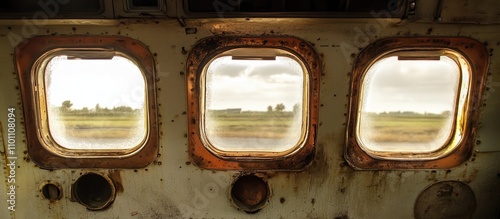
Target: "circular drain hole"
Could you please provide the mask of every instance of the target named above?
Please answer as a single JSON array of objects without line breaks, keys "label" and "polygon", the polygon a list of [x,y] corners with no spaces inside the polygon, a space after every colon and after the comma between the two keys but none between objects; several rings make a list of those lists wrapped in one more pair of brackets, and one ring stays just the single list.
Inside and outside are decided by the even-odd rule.
[{"label": "circular drain hole", "polygon": [[52,201],[58,200],[62,198],[62,190],[61,186],[57,183],[53,181],[45,181],[42,185],[40,191],[45,198]]},{"label": "circular drain hole", "polygon": [[111,204],[114,200],[115,194],[115,188],[112,181],[108,178],[102,175],[95,173],[89,173],[84,175],[83,175],[74,183],[73,188],[73,193],[75,197],[78,202],[86,207],[90,210],[100,210],[105,208]]},{"label": "circular drain hole", "polygon": [[257,176],[253,175],[244,175],[236,179],[232,186],[231,191],[231,196],[234,203],[239,208],[244,211],[248,213],[255,213],[261,209],[267,201],[270,195],[270,191],[268,183],[261,178]]}]

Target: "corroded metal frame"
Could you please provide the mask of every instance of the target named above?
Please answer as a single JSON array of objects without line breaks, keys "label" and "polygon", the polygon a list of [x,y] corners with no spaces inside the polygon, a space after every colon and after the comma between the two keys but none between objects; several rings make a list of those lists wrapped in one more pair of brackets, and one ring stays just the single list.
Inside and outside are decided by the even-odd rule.
[{"label": "corroded metal frame", "polygon": [[[487,72],[489,55],[484,45],[476,40],[470,38],[460,37],[401,37],[399,38],[388,38],[379,40],[371,44],[361,51],[356,60],[353,71],[351,82],[349,112],[344,155],[350,165],[358,169],[376,169],[381,170],[404,169],[438,169],[455,167],[466,161],[472,154],[476,132],[479,124],[478,120],[479,116],[483,90],[485,85]],[[469,87],[462,115],[458,114],[457,123],[463,124],[463,137],[441,148],[436,152],[430,153],[428,157],[416,155],[400,158],[401,153],[392,152],[385,153],[382,157],[371,154],[363,149],[357,139],[357,126],[360,107],[360,101],[364,75],[374,62],[385,54],[401,51],[425,51],[427,50],[442,50],[453,51],[468,61],[470,74]],[[452,132],[458,131],[456,126]],[[391,153],[395,154],[392,158]]]},{"label": "corroded metal frame", "polygon": [[[315,152],[316,136],[318,124],[319,102],[321,66],[319,56],[312,46],[308,43],[298,38],[286,36],[280,37],[226,37],[223,36],[219,37],[211,37],[200,40],[193,48],[189,55],[186,65],[187,73],[188,127],[189,131],[188,135],[189,151],[190,158],[193,163],[200,168],[216,170],[300,170],[304,168],[313,160]],[[201,116],[203,115],[200,102],[203,98],[201,76],[206,64],[215,57],[220,54],[235,48],[260,48],[284,50],[296,56],[298,60],[302,62],[308,75],[309,83],[307,110],[307,118],[306,135],[303,141],[302,146],[292,153],[276,156],[263,156],[262,154],[239,156],[225,156],[211,150],[203,143],[203,139],[201,127]]]},{"label": "corroded metal frame", "polygon": [[[155,66],[153,56],[145,45],[136,40],[126,37],[118,36],[114,37],[104,36],[39,36],[24,41],[15,48],[15,62],[20,81],[23,104],[28,153],[32,160],[40,167],[46,169],[69,168],[138,168],[145,167],[156,159],[158,152],[158,131],[156,105]],[[51,141],[44,140],[44,136],[51,135],[43,128],[41,124],[48,123],[41,114],[48,113],[43,109],[39,109],[44,105],[39,103],[38,92],[42,92],[37,84],[36,72],[45,55],[53,51],[83,51],[87,49],[99,49],[118,52],[132,58],[141,70],[145,79],[147,89],[146,93],[147,99],[145,108],[147,113],[147,133],[142,144],[130,150],[78,150],[66,149]]]}]

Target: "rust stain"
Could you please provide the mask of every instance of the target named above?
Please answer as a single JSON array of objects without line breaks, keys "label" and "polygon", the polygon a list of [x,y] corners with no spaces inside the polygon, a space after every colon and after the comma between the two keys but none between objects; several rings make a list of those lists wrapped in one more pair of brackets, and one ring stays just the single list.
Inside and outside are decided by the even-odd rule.
[{"label": "rust stain", "polygon": [[462,176],[463,182],[468,183],[470,183],[476,180],[477,176],[479,172],[479,170],[475,168],[472,169],[472,170],[465,168],[463,173]]},{"label": "rust stain", "polygon": [[124,190],[120,173],[120,170],[116,170],[117,169],[113,170],[108,170],[108,177],[112,180],[115,187],[116,194],[117,193],[122,193]]},{"label": "rust stain", "polygon": [[249,213],[252,213],[258,211],[268,199],[270,194],[269,187],[268,183],[261,178],[253,174],[246,174],[248,175],[243,175],[237,178],[233,184],[231,190],[231,195],[235,204],[239,206],[243,210]]}]

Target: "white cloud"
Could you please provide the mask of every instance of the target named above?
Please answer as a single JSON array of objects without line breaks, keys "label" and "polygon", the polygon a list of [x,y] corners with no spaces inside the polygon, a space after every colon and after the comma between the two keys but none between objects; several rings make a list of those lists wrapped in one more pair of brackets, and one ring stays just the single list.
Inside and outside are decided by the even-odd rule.
[{"label": "white cloud", "polygon": [[455,103],[460,73],[458,67],[452,59],[443,56],[440,61],[421,60],[417,61],[398,61],[396,57],[385,58],[377,62],[366,75],[363,96],[364,107],[363,111],[373,112],[394,111],[403,111],[426,112],[438,113],[449,110],[451,111]]},{"label": "white cloud", "polygon": [[60,106],[63,101],[70,100],[73,104],[73,108],[78,109],[84,107],[93,108],[98,103],[101,107],[130,106],[133,108],[142,108],[144,103],[145,89],[145,80],[138,67],[128,60],[121,57],[115,57],[111,60],[68,60],[63,56],[53,58],[49,64],[45,78],[47,86],[48,99],[49,105],[56,106]]},{"label": "white cloud", "polygon": [[[262,60],[232,60],[231,57],[221,57],[214,61],[210,66],[207,72],[206,79],[206,92],[207,100],[206,104],[208,109],[242,108],[244,110],[261,111],[265,111],[269,105],[274,106],[279,103],[285,104],[285,110],[291,110],[294,104],[302,102],[303,82],[303,74],[301,66],[293,59],[285,57],[277,57],[276,61]],[[237,68],[239,72],[234,72]]]}]

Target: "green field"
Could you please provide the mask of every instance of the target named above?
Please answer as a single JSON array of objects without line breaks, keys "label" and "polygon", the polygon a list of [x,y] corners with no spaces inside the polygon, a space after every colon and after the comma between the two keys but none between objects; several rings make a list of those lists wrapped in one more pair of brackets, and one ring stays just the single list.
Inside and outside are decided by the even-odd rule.
[{"label": "green field", "polygon": [[361,127],[360,127],[362,135],[364,130],[371,130],[366,132],[368,140],[376,142],[432,142],[437,136],[441,128],[445,125],[446,119],[446,115],[438,115],[434,114],[430,115],[416,114],[401,115],[393,114],[372,114],[362,118]]},{"label": "green field", "polygon": [[208,135],[216,135],[222,137],[237,137],[260,138],[282,138],[287,137],[287,130],[292,126],[294,119],[294,114],[291,112],[242,112],[233,114],[229,113],[226,114],[222,113],[208,113],[206,117],[206,131]]},{"label": "green field", "polygon": [[[294,121],[294,114],[291,112],[244,112],[237,113],[206,113],[206,135],[231,138],[283,138],[288,137],[288,131],[291,127]],[[361,128],[360,132],[368,140],[376,142],[429,142],[435,139],[446,119],[445,115],[401,114],[390,114],[371,114],[362,118]],[[56,122],[63,125],[65,129],[65,135],[77,138],[106,138],[110,139],[117,138],[130,138],[138,133],[138,128],[142,123],[139,116],[133,114],[113,115],[97,115],[91,114],[81,115],[63,115],[56,118]],[[301,123],[297,122],[297,126]]]},{"label": "green field", "polygon": [[117,139],[130,138],[137,134],[138,130],[138,126],[142,124],[140,121],[140,117],[132,115],[97,115],[90,114],[86,115],[66,115],[60,116],[55,120],[58,124],[62,124],[65,131],[65,135],[77,138],[102,138],[111,139],[115,138]]}]

